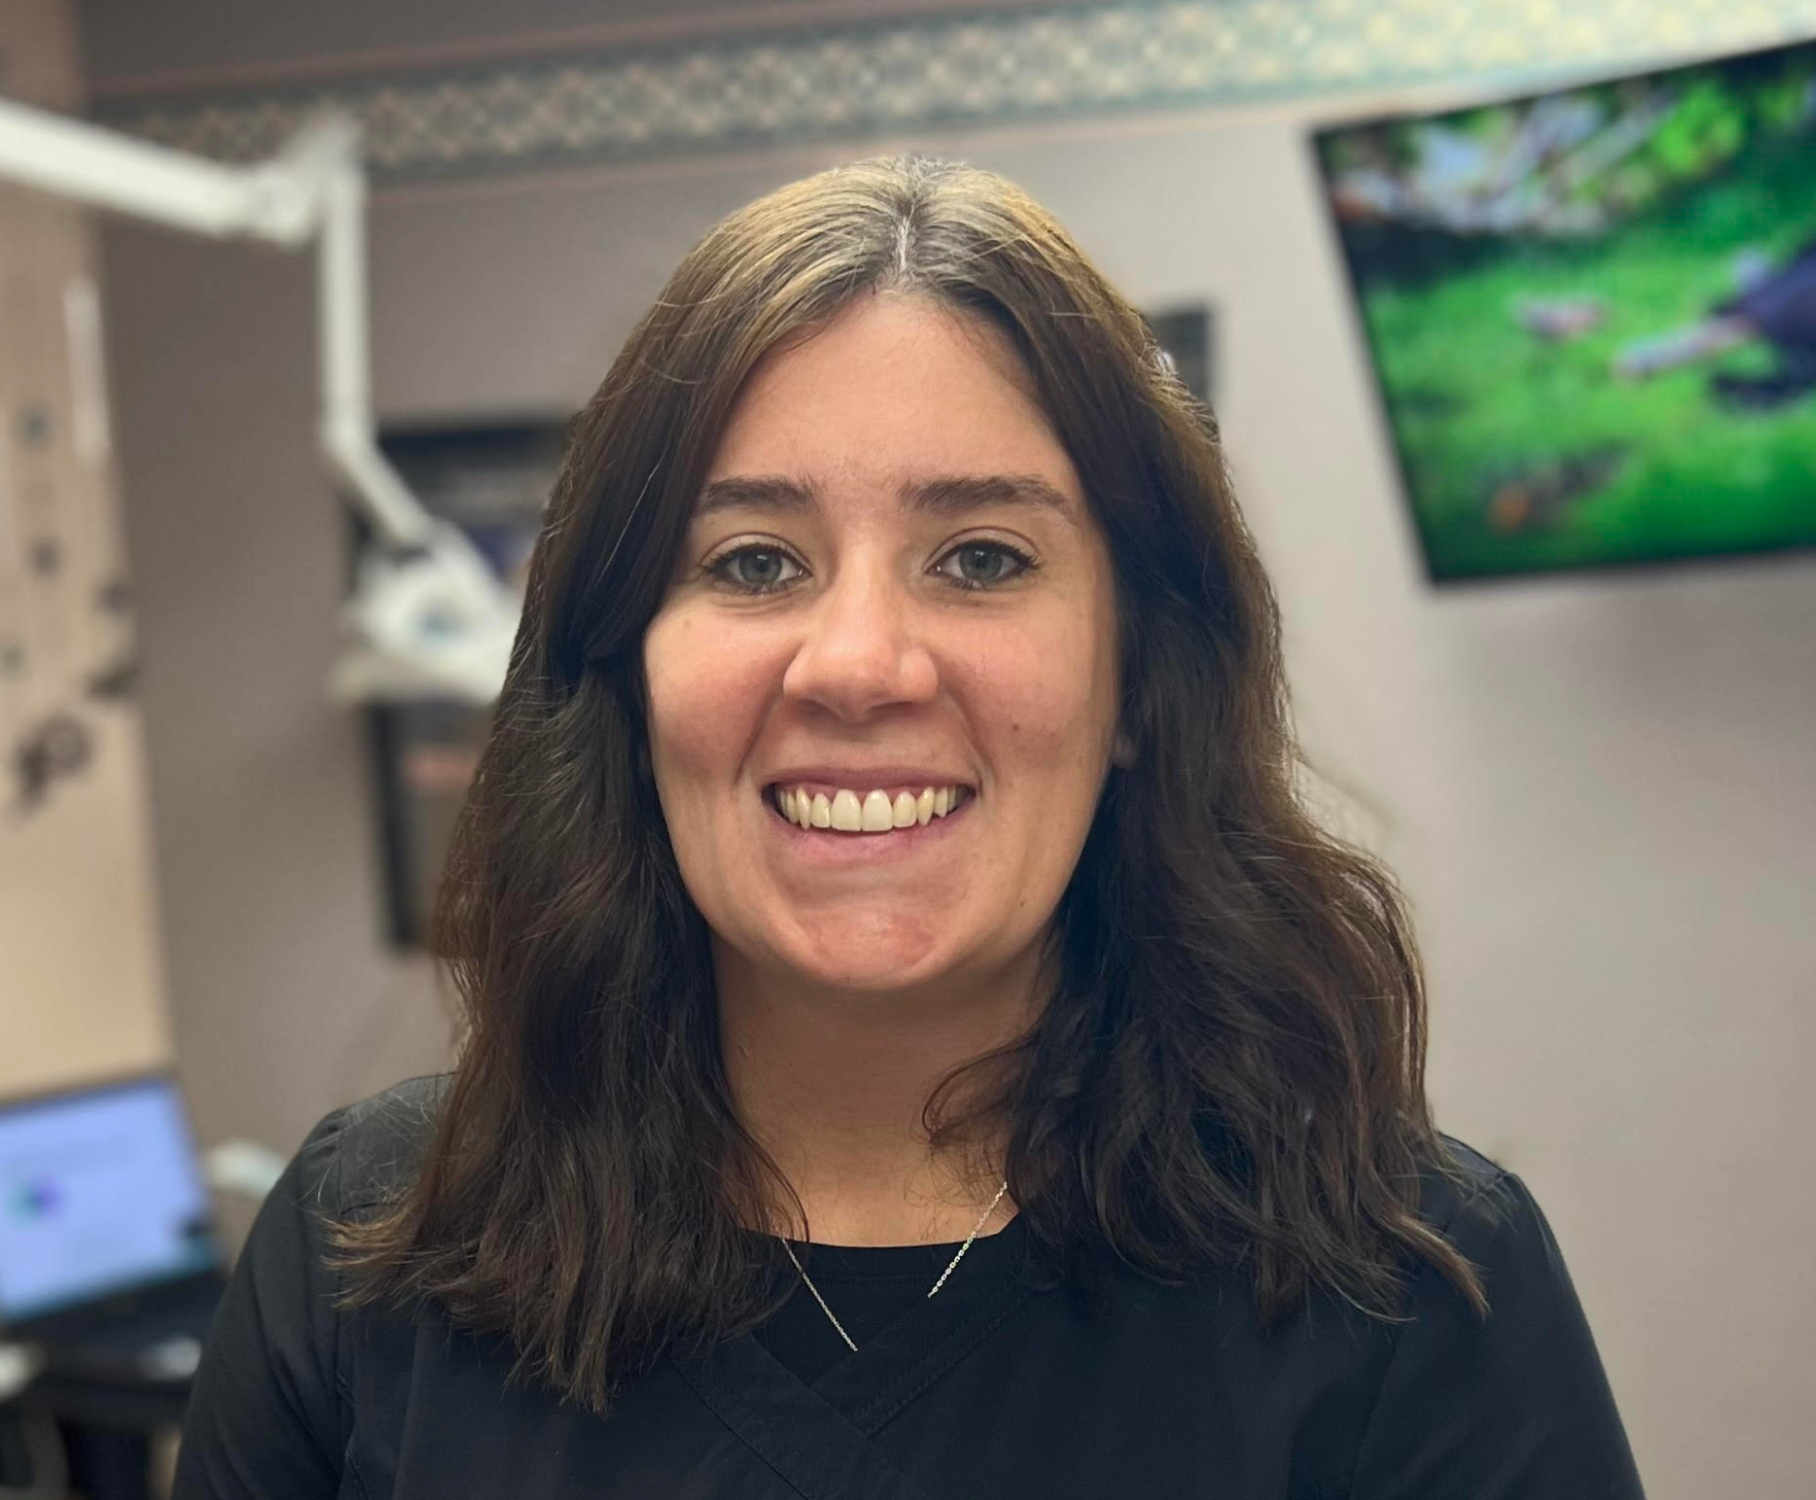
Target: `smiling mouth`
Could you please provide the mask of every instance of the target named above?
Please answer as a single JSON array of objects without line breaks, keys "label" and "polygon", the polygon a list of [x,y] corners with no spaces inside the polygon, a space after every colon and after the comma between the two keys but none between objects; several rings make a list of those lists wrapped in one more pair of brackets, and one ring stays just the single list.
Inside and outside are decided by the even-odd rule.
[{"label": "smiling mouth", "polygon": [[923,825],[949,815],[975,796],[969,787],[958,785],[922,788],[917,794],[906,789],[893,793],[877,789],[862,793],[842,788],[829,790],[773,785],[765,791],[765,799],[776,814],[806,830],[859,835],[883,834]]}]

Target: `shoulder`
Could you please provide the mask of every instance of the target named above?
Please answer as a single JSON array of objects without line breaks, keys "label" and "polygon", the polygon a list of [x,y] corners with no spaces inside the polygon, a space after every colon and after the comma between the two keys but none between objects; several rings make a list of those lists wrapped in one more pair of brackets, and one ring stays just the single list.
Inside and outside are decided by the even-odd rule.
[{"label": "shoulder", "polygon": [[1427,1169],[1421,1217],[1473,1267],[1487,1305],[1480,1312],[1449,1278],[1428,1263],[1421,1263],[1411,1279],[1409,1315],[1398,1334],[1398,1366],[1423,1366],[1440,1384],[1450,1381],[1493,1386],[1498,1380],[1512,1386],[1558,1378],[1563,1367],[1574,1364],[1588,1376],[1594,1365],[1593,1345],[1573,1283],[1549,1223],[1524,1180],[1458,1140],[1440,1137],[1448,1159]]},{"label": "shoulder", "polygon": [[355,1215],[383,1204],[409,1185],[432,1139],[452,1076],[445,1073],[408,1079],[374,1095],[328,1113],[310,1133],[297,1155],[298,1186],[335,1216]]},{"label": "shoulder", "polygon": [[1440,1138],[1447,1157],[1424,1174],[1421,1216],[1475,1268],[1488,1306],[1484,1316],[1435,1267],[1421,1263],[1413,1277],[1407,1317],[1398,1325],[1358,1463],[1352,1495],[1439,1496],[1594,1494],[1623,1500],[1640,1495],[1632,1458],[1593,1338],[1557,1242],[1541,1209],[1522,1179],[1452,1137]]},{"label": "shoulder", "polygon": [[1438,1140],[1441,1156],[1425,1165],[1421,1178],[1420,1218],[1454,1242],[1459,1236],[1474,1240],[1506,1223],[1531,1198],[1517,1176],[1461,1140],[1440,1133]]},{"label": "shoulder", "polygon": [[1417,1319],[1457,1319],[1459,1326],[1482,1325],[1505,1330],[1508,1301],[1523,1304],[1549,1296],[1562,1305],[1574,1306],[1574,1294],[1550,1226],[1527,1184],[1517,1175],[1464,1142],[1447,1135],[1437,1137],[1441,1155],[1426,1164],[1421,1177],[1420,1218],[1447,1241],[1475,1269],[1489,1304],[1486,1319],[1475,1313],[1457,1287],[1427,1262],[1419,1264],[1411,1285]]},{"label": "shoulder", "polygon": [[1575,1313],[1575,1293],[1550,1224],[1525,1180],[1453,1136],[1439,1136],[1445,1159],[1427,1166],[1422,1180],[1421,1217],[1444,1237],[1477,1269],[1490,1304],[1489,1321],[1505,1324],[1506,1303],[1548,1298]]},{"label": "shoulder", "polygon": [[[265,1199],[219,1303],[188,1404],[174,1490],[184,1496],[348,1494],[346,1456],[355,1422],[350,1410],[375,1379],[395,1380],[408,1366],[412,1325],[387,1311],[347,1311],[341,1299],[345,1283],[330,1254],[332,1224],[379,1203],[409,1181],[431,1136],[448,1078],[416,1078],[327,1115],[315,1126]],[[364,1320],[357,1347],[346,1330],[354,1316]]]}]

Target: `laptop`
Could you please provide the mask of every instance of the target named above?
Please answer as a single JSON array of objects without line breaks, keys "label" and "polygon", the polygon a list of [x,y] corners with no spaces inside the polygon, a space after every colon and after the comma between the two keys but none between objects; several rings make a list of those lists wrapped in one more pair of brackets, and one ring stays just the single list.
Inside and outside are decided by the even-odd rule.
[{"label": "laptop", "polygon": [[93,1380],[155,1386],[183,1385],[193,1373],[227,1277],[211,1217],[211,1201],[175,1079],[159,1073],[0,1103],[0,1339],[40,1346],[49,1372]]}]

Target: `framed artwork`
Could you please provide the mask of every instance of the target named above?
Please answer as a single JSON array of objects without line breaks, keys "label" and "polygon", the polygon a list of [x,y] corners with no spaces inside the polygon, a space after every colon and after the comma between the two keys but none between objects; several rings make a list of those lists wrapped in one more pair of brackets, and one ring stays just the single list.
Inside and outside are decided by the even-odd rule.
[{"label": "framed artwork", "polygon": [[[398,946],[417,947],[425,943],[446,848],[491,725],[492,710],[457,701],[426,700],[376,705],[368,710],[388,934]],[[379,445],[411,489],[433,514],[460,524],[499,573],[520,588],[567,437],[565,417],[497,424],[386,430]]]},{"label": "framed artwork", "polygon": [[1214,313],[1207,303],[1195,303],[1146,312],[1143,316],[1160,347],[1189,391],[1205,405],[1213,405],[1214,371]]}]

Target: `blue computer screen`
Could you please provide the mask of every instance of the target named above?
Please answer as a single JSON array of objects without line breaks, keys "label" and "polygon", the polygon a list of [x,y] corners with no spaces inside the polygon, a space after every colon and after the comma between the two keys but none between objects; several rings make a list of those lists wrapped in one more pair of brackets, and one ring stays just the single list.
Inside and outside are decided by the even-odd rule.
[{"label": "blue computer screen", "polygon": [[216,1265],[218,1252],[209,1221],[210,1206],[179,1095],[171,1080],[158,1078],[0,1107],[0,1321],[18,1321],[122,1290],[176,1277]]}]

